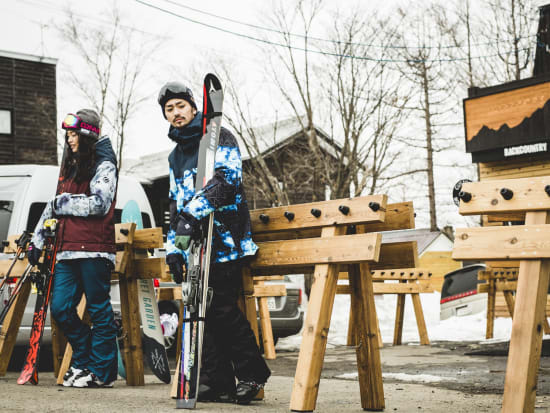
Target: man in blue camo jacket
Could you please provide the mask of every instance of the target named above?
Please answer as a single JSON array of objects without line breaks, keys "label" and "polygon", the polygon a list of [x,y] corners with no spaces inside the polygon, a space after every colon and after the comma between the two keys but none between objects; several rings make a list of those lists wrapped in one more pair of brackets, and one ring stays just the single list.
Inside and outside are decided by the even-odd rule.
[{"label": "man in blue camo jacket", "polygon": [[[237,305],[241,282],[241,270],[244,258],[255,255],[258,247],[252,242],[250,218],[242,181],[242,163],[237,141],[230,131],[222,127],[215,157],[215,174],[202,190],[195,194],[195,178],[202,127],[203,114],[198,110],[191,90],[180,82],[169,82],[162,87],[158,97],[163,115],[170,124],[168,135],[177,145],[169,155],[170,175],[170,229],[167,236],[167,261],[174,280],[180,284],[183,279],[183,268],[187,262],[186,250],[193,232],[201,220],[214,212],[214,228],[209,286],[213,288],[213,298],[206,315],[198,401],[236,402],[247,405],[260,391],[270,375],[270,371],[262,357],[249,324]],[[235,387],[235,376],[239,381]]]}]

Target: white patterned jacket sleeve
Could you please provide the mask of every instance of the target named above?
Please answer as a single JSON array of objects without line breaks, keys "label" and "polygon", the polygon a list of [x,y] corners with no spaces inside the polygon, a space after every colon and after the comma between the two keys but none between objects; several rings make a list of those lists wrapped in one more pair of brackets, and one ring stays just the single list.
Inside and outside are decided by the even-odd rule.
[{"label": "white patterned jacket sleeve", "polygon": [[57,196],[54,203],[54,211],[56,215],[65,216],[69,215],[82,217],[91,216],[101,216],[107,213],[115,196],[117,179],[115,165],[109,161],[104,161],[98,167],[94,176],[90,182],[90,196],[83,194],[79,194],[63,193]]},{"label": "white patterned jacket sleeve", "polygon": [[52,208],[53,201],[48,201],[46,205],[38,222],[34,230],[33,235],[31,242],[39,249],[43,248],[45,238],[44,233],[44,222],[48,219],[53,218],[53,206]]}]

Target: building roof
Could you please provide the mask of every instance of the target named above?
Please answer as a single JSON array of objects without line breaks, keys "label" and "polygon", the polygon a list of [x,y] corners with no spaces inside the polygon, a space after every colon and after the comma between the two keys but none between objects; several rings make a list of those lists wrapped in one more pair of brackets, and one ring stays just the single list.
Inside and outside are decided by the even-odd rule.
[{"label": "building roof", "polygon": [[[302,135],[303,130],[300,121],[305,122],[305,115],[299,118],[295,117],[253,128],[252,132],[258,141],[258,147],[261,154],[265,156],[292,142],[293,140]],[[151,181],[168,176],[169,167],[168,162],[168,156],[173,149],[171,149],[143,156],[138,159],[127,159],[123,164],[123,172],[136,177],[142,181],[146,180]],[[319,140],[322,149],[335,157],[340,148],[340,146],[327,136],[328,135],[319,128],[315,127]],[[237,137],[243,162],[251,157],[240,137]]]},{"label": "building roof", "polygon": [[387,243],[404,242],[417,241],[417,246],[418,254],[420,255],[440,236],[444,236],[448,238],[444,232],[440,231],[431,231],[427,227],[422,229],[416,229],[398,230],[382,232],[382,242]]},{"label": "building roof", "polygon": [[0,50],[0,57],[5,57],[15,59],[30,61],[39,62],[43,63],[56,65],[58,59],[50,57],[40,56],[33,55],[10,51]]}]

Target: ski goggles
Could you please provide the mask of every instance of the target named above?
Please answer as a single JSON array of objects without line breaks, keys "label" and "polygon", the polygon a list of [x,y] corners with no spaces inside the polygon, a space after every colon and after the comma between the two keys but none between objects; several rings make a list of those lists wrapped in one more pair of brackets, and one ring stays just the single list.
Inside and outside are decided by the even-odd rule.
[{"label": "ski goggles", "polygon": [[100,134],[100,130],[99,128],[82,121],[81,118],[74,114],[68,113],[62,123],[62,128],[66,130],[76,130],[80,132],[85,134],[89,134],[93,133],[99,136]]}]

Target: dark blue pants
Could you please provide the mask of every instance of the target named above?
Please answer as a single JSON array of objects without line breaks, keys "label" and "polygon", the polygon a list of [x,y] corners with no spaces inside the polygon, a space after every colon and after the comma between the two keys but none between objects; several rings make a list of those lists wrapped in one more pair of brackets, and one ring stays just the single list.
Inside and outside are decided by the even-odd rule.
[{"label": "dark blue pants", "polygon": [[[72,366],[81,369],[87,368],[97,376],[102,382],[109,382],[116,379],[117,365],[116,328],[114,324],[114,316],[110,300],[110,283],[112,263],[104,258],[88,258],[84,259],[63,260],[56,263],[53,284],[51,307],[51,314],[63,331],[72,347],[73,353]],[[93,328],[82,322],[76,313],[76,308],[81,298],[83,292],[86,296],[87,310],[92,320]]]}]

